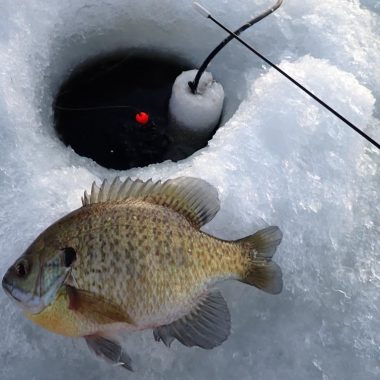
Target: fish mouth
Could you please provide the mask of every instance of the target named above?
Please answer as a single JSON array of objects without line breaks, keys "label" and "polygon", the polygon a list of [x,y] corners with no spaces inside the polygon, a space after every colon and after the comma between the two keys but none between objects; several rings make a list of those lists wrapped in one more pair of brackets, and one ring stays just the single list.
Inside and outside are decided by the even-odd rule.
[{"label": "fish mouth", "polygon": [[44,307],[43,303],[41,303],[41,298],[30,294],[26,293],[19,289],[14,287],[14,285],[7,281],[5,276],[2,281],[2,286],[4,290],[8,297],[24,310],[29,312],[35,314],[39,313]]},{"label": "fish mouth", "polygon": [[6,277],[3,277],[2,284],[2,286],[5,292],[9,297],[13,298],[13,294],[12,294],[14,286],[7,281]]}]

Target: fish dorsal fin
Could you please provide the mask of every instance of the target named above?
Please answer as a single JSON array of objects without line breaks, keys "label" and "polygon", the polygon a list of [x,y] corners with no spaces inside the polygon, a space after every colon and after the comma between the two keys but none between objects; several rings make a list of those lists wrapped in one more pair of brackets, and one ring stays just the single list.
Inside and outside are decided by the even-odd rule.
[{"label": "fish dorsal fin", "polygon": [[226,303],[222,295],[217,289],[206,294],[201,299],[197,305],[186,315],[180,319],[168,325],[164,325],[156,328],[153,331],[156,342],[162,340],[165,345],[169,346],[175,338],[184,345],[189,347],[196,346],[206,349],[211,349],[223,343],[228,337],[230,333],[230,314]]},{"label": "fish dorsal fin", "polygon": [[186,217],[197,229],[210,221],[219,210],[219,201],[217,191],[214,187],[204,180],[190,177],[180,177],[162,182],[153,182],[151,179],[145,182],[141,180],[134,180],[127,178],[123,183],[118,176],[110,183],[105,179],[99,188],[94,181],[90,194],[84,193],[82,200],[83,207],[93,203],[115,202],[125,201],[128,199],[134,199],[164,206],[170,208]]}]

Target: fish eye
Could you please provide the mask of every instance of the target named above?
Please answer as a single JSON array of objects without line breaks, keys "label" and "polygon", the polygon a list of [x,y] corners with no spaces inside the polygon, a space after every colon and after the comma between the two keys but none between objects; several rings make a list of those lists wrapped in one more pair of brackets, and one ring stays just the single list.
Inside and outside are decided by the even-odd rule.
[{"label": "fish eye", "polygon": [[70,247],[66,247],[64,248],[63,249],[63,254],[64,254],[63,258],[64,266],[66,267],[70,267],[72,263],[76,260],[76,252],[74,248]]},{"label": "fish eye", "polygon": [[26,276],[28,273],[29,269],[29,265],[27,260],[23,259],[21,260],[15,264],[15,271],[18,277],[22,278]]}]

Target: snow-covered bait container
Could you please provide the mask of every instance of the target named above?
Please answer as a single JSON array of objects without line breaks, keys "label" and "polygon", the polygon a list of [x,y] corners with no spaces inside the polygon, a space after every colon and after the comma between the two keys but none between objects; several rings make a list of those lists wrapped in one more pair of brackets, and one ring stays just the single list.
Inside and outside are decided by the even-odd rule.
[{"label": "snow-covered bait container", "polygon": [[217,126],[221,118],[224,100],[224,93],[223,86],[214,80],[212,74],[209,72],[204,73],[199,83],[197,92],[194,95],[189,86],[189,82],[195,77],[197,70],[190,70],[183,73],[177,77],[174,83],[169,104],[169,109],[171,121],[171,128],[176,143],[183,145],[190,145],[201,146],[211,137],[212,133]]}]

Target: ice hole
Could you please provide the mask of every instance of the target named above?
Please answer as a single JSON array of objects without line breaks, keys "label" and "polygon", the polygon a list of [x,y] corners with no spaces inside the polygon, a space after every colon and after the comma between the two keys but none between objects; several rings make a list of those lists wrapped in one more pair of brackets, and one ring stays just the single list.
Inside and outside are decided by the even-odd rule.
[{"label": "ice hole", "polygon": [[[55,128],[62,141],[73,148],[79,155],[89,157],[104,167],[116,169],[128,169],[134,167],[139,167],[172,159],[176,161],[187,157],[202,146],[194,146],[194,149],[184,151],[172,148],[173,141],[169,127],[168,105],[174,81],[181,72],[192,68],[189,63],[171,57],[167,58],[156,54],[119,52],[105,55],[91,60],[79,66],[62,85],[54,102]],[[208,138],[201,145],[206,146]]]}]

